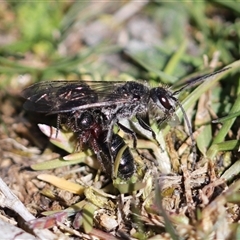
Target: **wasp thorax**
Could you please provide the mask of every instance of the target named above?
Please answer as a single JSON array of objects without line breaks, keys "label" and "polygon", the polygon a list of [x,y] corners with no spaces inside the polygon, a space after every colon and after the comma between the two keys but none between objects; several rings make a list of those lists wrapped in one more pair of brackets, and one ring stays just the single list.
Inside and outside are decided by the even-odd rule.
[{"label": "wasp thorax", "polygon": [[78,125],[82,126],[80,127],[84,129],[85,128],[89,128],[89,126],[91,126],[94,122],[94,120],[93,115],[87,112],[82,113],[78,118],[77,121]]}]

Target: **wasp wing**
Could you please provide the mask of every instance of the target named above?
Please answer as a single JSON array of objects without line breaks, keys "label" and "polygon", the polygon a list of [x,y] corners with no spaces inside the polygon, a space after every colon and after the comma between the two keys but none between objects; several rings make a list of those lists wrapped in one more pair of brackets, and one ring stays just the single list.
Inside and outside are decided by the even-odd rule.
[{"label": "wasp wing", "polygon": [[120,88],[127,82],[117,81],[119,82],[111,81],[112,82],[104,81],[48,81],[37,83],[23,90],[22,95],[27,101],[25,102],[24,107],[26,110],[46,113],[51,114],[57,113],[70,112],[76,110],[93,108],[100,107],[110,106],[114,104],[125,103],[130,101],[127,97],[120,93],[115,91],[116,89]]}]

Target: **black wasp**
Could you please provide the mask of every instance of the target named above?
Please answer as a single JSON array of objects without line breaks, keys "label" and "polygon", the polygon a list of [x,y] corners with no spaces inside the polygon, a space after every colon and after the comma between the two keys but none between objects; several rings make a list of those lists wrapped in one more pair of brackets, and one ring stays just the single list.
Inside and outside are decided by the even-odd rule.
[{"label": "black wasp", "polygon": [[[101,164],[102,168],[107,174],[111,176],[112,172],[112,163],[110,153],[111,152],[112,156],[115,161],[119,152],[125,145],[124,140],[117,134],[113,133],[110,148],[111,146],[110,152],[109,150],[106,141],[108,130],[104,128],[104,116],[100,111],[96,110],[87,110],[85,111],[76,111],[59,115],[61,122],[65,124],[70,130],[77,134],[79,141],[81,149],[83,149],[83,145],[87,145],[93,150]],[[135,169],[134,160],[129,148],[130,147],[126,147],[122,154],[119,162],[118,171],[118,175],[122,178],[126,179],[131,177],[133,174]]]},{"label": "black wasp", "polygon": [[182,110],[192,138],[192,134],[189,120],[187,118],[183,108],[177,98],[177,96],[182,90],[201,82],[215,75],[228,69],[226,68],[204,76],[194,80],[184,86],[177,91],[173,92],[166,88],[160,87],[151,88],[143,83],[135,81],[128,81],[126,82],[120,81],[55,81],[43,82],[35,84],[27,88],[23,92],[23,97],[27,99],[26,103],[24,105],[25,109],[28,110],[42,112],[49,114],[58,114],[69,113],[78,111],[93,110],[97,110],[101,112],[107,120],[104,124],[108,129],[106,139],[109,151],[111,151],[111,142],[113,135],[113,125],[117,123],[120,128],[134,137],[134,146],[136,149],[136,137],[134,132],[121,125],[119,121],[124,118],[130,119],[135,116],[142,127],[151,132],[154,139],[156,140],[156,136],[151,128],[141,117],[147,114],[153,112],[155,113],[155,120],[161,123],[162,122],[170,118],[175,112],[177,106],[179,106]]}]

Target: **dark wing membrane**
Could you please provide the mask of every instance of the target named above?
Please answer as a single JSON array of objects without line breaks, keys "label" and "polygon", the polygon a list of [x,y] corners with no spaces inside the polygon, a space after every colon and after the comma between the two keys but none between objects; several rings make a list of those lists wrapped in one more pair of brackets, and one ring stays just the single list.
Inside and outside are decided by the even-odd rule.
[{"label": "dark wing membrane", "polygon": [[44,82],[35,84],[27,88],[22,92],[22,96],[27,99],[26,103],[24,105],[25,109],[33,111],[49,113],[53,111],[57,111],[60,112],[67,109],[71,110],[72,107],[79,105],[83,105],[87,103],[96,102],[97,100],[97,96],[95,92],[91,90],[89,86],[83,82],[78,82],[56,81],[50,82]]},{"label": "dark wing membrane", "polygon": [[[24,105],[25,110],[34,111],[48,113],[54,113],[69,112],[73,110],[82,109],[86,109],[96,107],[109,106],[115,103],[115,104],[125,102],[127,102],[126,96],[114,90],[120,88],[127,82],[87,81],[48,81],[44,82],[37,83],[23,90],[22,95],[27,101]],[[110,98],[107,96],[111,96]]]}]

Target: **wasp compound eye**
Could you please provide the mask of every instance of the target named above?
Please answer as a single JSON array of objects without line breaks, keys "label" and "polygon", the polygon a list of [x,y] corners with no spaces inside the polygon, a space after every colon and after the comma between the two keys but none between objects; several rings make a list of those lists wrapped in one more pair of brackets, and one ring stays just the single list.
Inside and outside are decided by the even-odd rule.
[{"label": "wasp compound eye", "polygon": [[165,89],[161,87],[159,87],[151,89],[150,95],[153,102],[155,104],[161,109],[163,110],[161,111],[167,112],[172,109],[174,108],[175,104],[171,96],[171,94],[170,92],[165,90]]},{"label": "wasp compound eye", "polygon": [[164,97],[160,97],[159,100],[162,105],[165,109],[169,110],[173,107],[172,106],[168,100],[168,98]]}]

